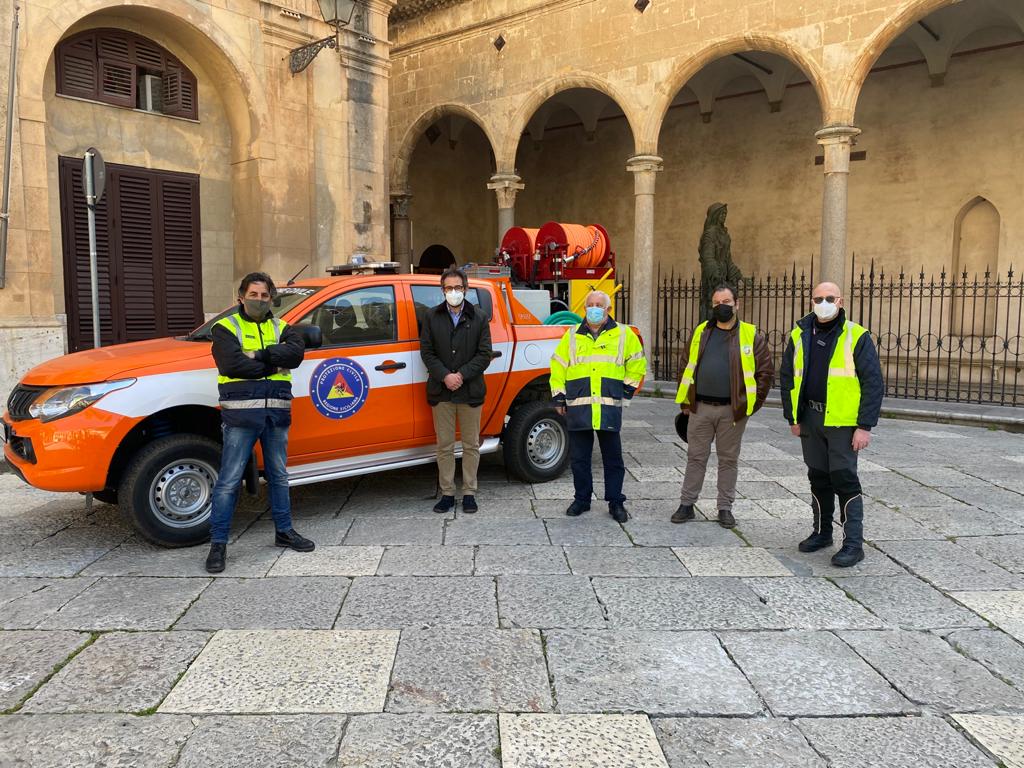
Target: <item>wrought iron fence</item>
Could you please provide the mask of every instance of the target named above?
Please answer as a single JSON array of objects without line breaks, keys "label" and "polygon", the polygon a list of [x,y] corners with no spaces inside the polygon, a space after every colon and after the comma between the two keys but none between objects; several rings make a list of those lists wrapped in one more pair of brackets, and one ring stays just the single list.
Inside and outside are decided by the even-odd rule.
[{"label": "wrought iron fence", "polygon": [[[849,317],[869,329],[878,349],[889,397],[1017,406],[1024,405],[1022,321],[1024,317],[1024,279],[1011,269],[1006,272],[950,275],[943,269],[937,273],[886,271],[872,262],[864,269],[854,261],[845,302]],[[778,368],[788,335],[797,320],[809,311],[809,296],[815,283],[812,265],[800,270],[795,264],[787,273],[748,278],[740,288],[741,316],[766,333]],[[651,364],[656,380],[677,380],[685,361],[684,350],[700,313],[700,285],[698,276],[663,275],[659,269]]]}]

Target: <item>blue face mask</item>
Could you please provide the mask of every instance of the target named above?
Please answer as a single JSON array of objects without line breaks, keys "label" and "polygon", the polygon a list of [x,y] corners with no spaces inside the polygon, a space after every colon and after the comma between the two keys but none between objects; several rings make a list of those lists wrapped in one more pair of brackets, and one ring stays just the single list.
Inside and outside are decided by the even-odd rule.
[{"label": "blue face mask", "polygon": [[594,325],[603,322],[605,310],[601,307],[593,306],[586,309],[586,318],[588,322]]}]

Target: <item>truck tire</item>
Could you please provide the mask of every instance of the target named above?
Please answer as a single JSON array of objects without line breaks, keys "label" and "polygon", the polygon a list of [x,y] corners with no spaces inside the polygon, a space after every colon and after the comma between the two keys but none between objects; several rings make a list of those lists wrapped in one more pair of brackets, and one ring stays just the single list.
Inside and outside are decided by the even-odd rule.
[{"label": "truck tire", "polygon": [[514,411],[506,428],[503,441],[505,462],[511,473],[526,482],[533,483],[547,482],[562,475],[569,463],[568,436],[565,418],[557,413],[551,403],[539,400],[526,402]]},{"label": "truck tire", "polygon": [[144,538],[156,544],[169,547],[180,547],[200,544],[209,538],[212,492],[220,466],[221,446],[212,439],[192,434],[181,434],[159,438],[138,451],[126,469],[118,489],[118,497],[122,514]]}]

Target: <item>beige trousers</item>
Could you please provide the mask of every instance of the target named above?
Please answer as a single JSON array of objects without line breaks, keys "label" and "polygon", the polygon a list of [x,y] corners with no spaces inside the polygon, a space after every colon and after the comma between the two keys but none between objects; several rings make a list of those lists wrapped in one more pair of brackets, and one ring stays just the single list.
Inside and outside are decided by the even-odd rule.
[{"label": "beige trousers", "polygon": [[716,405],[702,402],[695,413],[690,414],[687,432],[687,462],[681,496],[682,504],[694,504],[697,500],[703,484],[713,441],[718,459],[717,498],[718,509],[731,511],[735,497],[738,472],[738,459],[747,418],[733,423],[734,414],[731,405]]},{"label": "beige trousers", "polygon": [[462,477],[463,493],[473,495],[477,492],[477,473],[479,464],[480,428],[481,406],[473,407],[466,404],[454,404],[450,402],[442,402],[432,407],[433,420],[437,439],[437,461],[442,495],[455,496],[455,460],[456,426],[460,431],[463,450],[462,461]]}]

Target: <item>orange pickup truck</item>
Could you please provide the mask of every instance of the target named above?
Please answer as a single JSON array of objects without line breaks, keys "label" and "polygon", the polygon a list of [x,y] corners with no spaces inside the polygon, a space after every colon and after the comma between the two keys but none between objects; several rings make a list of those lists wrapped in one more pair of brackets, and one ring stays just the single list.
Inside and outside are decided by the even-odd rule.
[{"label": "orange pickup truck", "polygon": [[[11,467],[29,484],[49,491],[90,492],[103,501],[116,504],[145,538],[168,547],[196,544],[208,537],[211,493],[219,468],[221,435],[216,369],[211,356],[210,330],[216,318],[184,337],[159,339],[70,354],[30,370],[10,395],[2,423],[4,454]],[[289,442],[289,483],[298,485],[434,462],[436,437],[424,392],[427,373],[419,355],[419,324],[423,313],[443,300],[434,276],[366,274],[300,281],[279,291],[274,314],[299,327],[308,341],[304,363],[293,372],[293,422]],[[565,328],[542,325],[515,300],[509,280],[472,279],[467,297],[489,317],[494,356],[486,373],[487,395],[481,419],[481,454],[503,450],[505,466],[526,482],[542,482],[561,475],[568,461],[565,421],[551,408],[548,381],[549,359]],[[262,461],[257,450],[246,483],[254,491]]]}]

